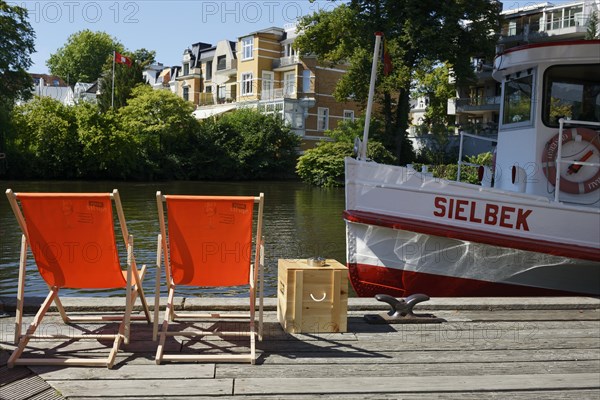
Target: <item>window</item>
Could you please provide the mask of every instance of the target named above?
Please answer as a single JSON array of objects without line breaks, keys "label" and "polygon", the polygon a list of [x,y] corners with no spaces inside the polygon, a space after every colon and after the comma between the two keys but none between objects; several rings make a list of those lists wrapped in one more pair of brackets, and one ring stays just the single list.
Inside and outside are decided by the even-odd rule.
[{"label": "window", "polygon": [[189,63],[184,63],[183,66],[183,75],[185,76],[189,75]]},{"label": "window", "polygon": [[308,93],[312,92],[311,87],[311,71],[309,70],[303,70],[303,74],[302,78],[303,82],[303,91],[304,93]]},{"label": "window", "polygon": [[212,74],[213,62],[211,61],[207,61],[205,66],[206,70],[205,79],[207,80],[211,80],[212,78]]},{"label": "window", "polygon": [[318,108],[317,123],[317,130],[320,131],[324,131],[329,129],[329,108],[320,107]]},{"label": "window", "polygon": [[274,72],[270,71],[262,71],[262,76],[261,99],[265,100],[274,98]]},{"label": "window", "polygon": [[243,73],[242,75],[241,84],[242,88],[241,89],[241,95],[243,96],[252,95],[253,93],[253,74],[251,73]]},{"label": "window", "polygon": [[226,56],[224,55],[217,57],[217,70],[224,70],[227,68],[226,63]]},{"label": "window", "polygon": [[558,120],[562,118],[595,122],[600,122],[600,77],[597,72],[600,68],[600,64],[592,64],[588,65],[575,65],[555,66],[546,70],[544,77],[544,88],[542,120],[547,127],[558,127]]},{"label": "window", "polygon": [[354,121],[354,111],[352,110],[344,110],[343,115],[343,120],[346,121]]},{"label": "window", "polygon": [[189,89],[188,87],[184,87],[183,90],[183,98],[185,101],[189,101]]},{"label": "window", "polygon": [[208,93],[212,93],[212,85],[208,85],[207,87],[206,85],[205,92]]},{"label": "window", "polygon": [[533,92],[532,94],[533,82],[533,74],[522,71],[507,77],[504,84],[503,124],[512,124],[530,122],[532,118]]},{"label": "window", "polygon": [[253,52],[254,38],[253,36],[249,36],[242,39],[242,60],[246,60],[254,58],[253,57]]},{"label": "window", "polygon": [[284,73],[284,96],[288,96],[293,95],[296,93],[296,77],[295,72],[286,72],[288,73]]}]

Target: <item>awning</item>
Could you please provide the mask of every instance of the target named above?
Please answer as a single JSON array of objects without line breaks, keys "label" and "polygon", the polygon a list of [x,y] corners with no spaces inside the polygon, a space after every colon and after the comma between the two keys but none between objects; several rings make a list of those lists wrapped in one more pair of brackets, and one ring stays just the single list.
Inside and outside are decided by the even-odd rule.
[{"label": "awning", "polygon": [[204,119],[224,113],[232,110],[237,108],[237,104],[225,104],[223,105],[211,106],[207,107],[203,107],[198,109],[193,112],[193,116],[197,119]]}]

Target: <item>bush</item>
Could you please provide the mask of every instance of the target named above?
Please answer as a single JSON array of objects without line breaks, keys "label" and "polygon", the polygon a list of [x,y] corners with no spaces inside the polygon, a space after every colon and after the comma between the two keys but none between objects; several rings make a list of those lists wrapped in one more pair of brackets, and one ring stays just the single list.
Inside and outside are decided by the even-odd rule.
[{"label": "bush", "polygon": [[[323,141],[317,144],[317,147],[307,150],[298,160],[296,171],[302,180],[313,185],[329,187],[330,186],[342,186],[344,183],[344,158],[353,156],[354,138],[363,133],[359,131],[359,123],[355,122],[341,123],[336,130],[327,132],[327,135],[331,137],[334,141]],[[395,158],[380,142],[373,140],[369,140],[367,151],[367,157],[377,162],[389,164],[397,162]]]}]

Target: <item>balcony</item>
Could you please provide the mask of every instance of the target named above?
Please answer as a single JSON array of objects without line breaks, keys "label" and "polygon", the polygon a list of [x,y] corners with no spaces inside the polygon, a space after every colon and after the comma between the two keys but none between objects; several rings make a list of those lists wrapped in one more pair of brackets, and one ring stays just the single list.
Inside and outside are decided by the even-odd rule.
[{"label": "balcony", "polygon": [[293,55],[286,57],[282,57],[276,60],[273,60],[273,69],[289,67],[299,63],[299,56],[297,55]]},{"label": "balcony", "polygon": [[499,111],[500,103],[500,96],[480,96],[482,97],[460,98],[456,100],[456,112],[463,113],[483,112],[490,111]]},{"label": "balcony", "polygon": [[278,89],[273,89],[269,91],[261,91],[260,96],[260,101],[270,101],[282,99],[297,99],[297,91],[289,89],[277,88]]}]

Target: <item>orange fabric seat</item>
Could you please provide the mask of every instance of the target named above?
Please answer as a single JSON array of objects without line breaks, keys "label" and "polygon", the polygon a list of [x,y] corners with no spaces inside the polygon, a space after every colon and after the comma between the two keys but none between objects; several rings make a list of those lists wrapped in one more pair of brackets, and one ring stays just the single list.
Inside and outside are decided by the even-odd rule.
[{"label": "orange fabric seat", "polygon": [[[21,365],[59,365],[68,364],[94,366],[101,365],[112,367],[118,350],[123,341],[129,342],[130,319],[143,319],[150,323],[151,317],[141,285],[146,267],[138,271],[133,254],[133,237],[128,233],[118,191],[110,193],[15,193],[8,189],[6,194],[23,233],[17,299],[15,342],[18,346],[9,359],[8,366]],[[61,335],[36,336],[35,333],[51,304],[55,303],[65,323],[89,321],[96,322],[112,320],[116,317],[97,316],[83,317],[68,317],[58,297],[60,290],[65,288],[76,289],[125,289],[125,314],[115,318],[121,321],[117,334],[92,334],[70,335],[68,339]],[[113,339],[113,347],[106,359],[75,358],[21,358],[30,339],[37,337],[67,341],[73,339]],[[49,293],[25,334],[21,334],[28,247],[32,253],[40,275],[49,287]],[[113,213],[114,201],[127,255],[126,270],[122,269],[116,240]],[[144,317],[131,317],[132,307],[138,295],[141,299]]]},{"label": "orange fabric seat", "polygon": [[[232,196],[228,197],[210,196],[193,196],[163,195],[157,192],[157,203],[161,232],[158,240],[155,308],[154,339],[158,334],[158,312],[159,306],[161,259],[164,260],[168,297],[156,358],[156,362],[169,361],[248,361],[255,363],[255,334],[262,340],[262,268],[264,260],[264,247],[262,235],[262,222],[264,195],[256,197]],[[249,321],[249,329],[245,331],[228,332],[216,331],[186,331],[180,336],[236,335],[250,336],[250,352],[246,354],[200,355],[164,355],[164,346],[166,337],[178,336],[178,332],[168,332],[169,321],[182,318],[203,319],[244,318]],[[214,287],[249,285],[250,312],[246,314],[219,313],[201,314],[175,312],[173,302],[176,286]],[[255,332],[255,310],[257,289],[260,282],[259,305],[259,330]],[[254,252],[252,243],[254,204],[258,204]],[[166,203],[166,219],[163,203]]]}]

